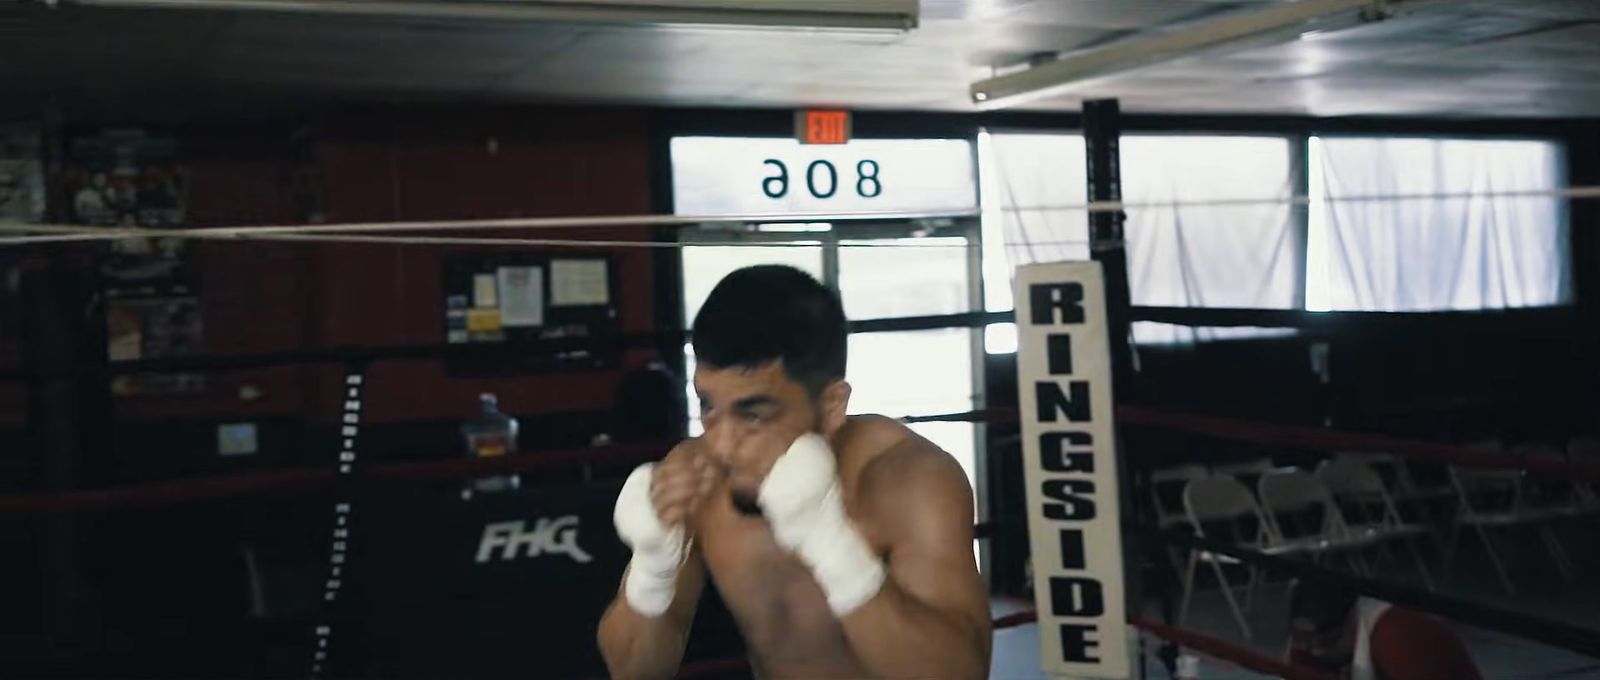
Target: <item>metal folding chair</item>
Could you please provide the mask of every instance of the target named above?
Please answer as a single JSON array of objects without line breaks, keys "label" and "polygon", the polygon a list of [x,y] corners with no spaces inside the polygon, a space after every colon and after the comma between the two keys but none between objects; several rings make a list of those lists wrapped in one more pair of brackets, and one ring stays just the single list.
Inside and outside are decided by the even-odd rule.
[{"label": "metal folding chair", "polygon": [[1356,572],[1365,575],[1368,570],[1355,551],[1377,544],[1376,536],[1354,532],[1343,522],[1342,515],[1329,490],[1318,478],[1306,471],[1296,468],[1280,468],[1263,475],[1258,482],[1258,494],[1267,520],[1270,545],[1281,551],[1310,554],[1314,560],[1320,560],[1323,555],[1336,552],[1344,554]]},{"label": "metal folding chair", "polygon": [[[1260,508],[1250,490],[1234,478],[1222,474],[1188,481],[1183,493],[1183,501],[1187,517],[1197,535],[1255,550],[1265,550],[1269,542],[1266,523]],[[1247,588],[1254,585],[1257,568],[1230,557],[1202,550],[1190,550],[1183,578],[1183,595],[1179,616],[1180,626],[1186,621],[1193,594],[1196,571],[1201,562],[1209,564],[1218,581],[1220,589],[1245,639],[1252,639],[1251,630],[1224,569],[1224,565],[1242,566],[1249,573]]]},{"label": "metal folding chair", "polygon": [[1404,543],[1406,551],[1410,553],[1420,578],[1430,591],[1435,586],[1416,543],[1416,537],[1429,534],[1428,527],[1420,523],[1407,523],[1400,513],[1384,479],[1364,461],[1351,457],[1341,457],[1321,463],[1317,471],[1317,476],[1333,495],[1337,507],[1346,525],[1352,532],[1369,534],[1377,539],[1381,557],[1388,557],[1383,543],[1391,541]]},{"label": "metal folding chair", "polygon": [[1276,467],[1270,458],[1258,458],[1229,463],[1211,465],[1212,474],[1231,477],[1241,482],[1251,493],[1255,492],[1259,478],[1271,471]]},{"label": "metal folding chair", "polygon": [[1448,579],[1453,566],[1455,550],[1461,530],[1471,528],[1478,536],[1502,585],[1508,594],[1515,594],[1515,588],[1489,530],[1513,527],[1525,523],[1528,519],[1519,513],[1522,471],[1514,469],[1476,469],[1451,466],[1450,471],[1453,485],[1458,495],[1458,509],[1447,546],[1445,561]]},{"label": "metal folding chair", "polygon": [[[1591,462],[1600,461],[1600,434],[1574,438],[1569,441],[1565,452],[1568,463]],[[1574,484],[1579,494],[1579,499],[1586,511],[1585,515],[1600,513],[1600,483],[1574,480]]]},{"label": "metal folding chair", "polygon": [[[1206,477],[1210,474],[1203,465],[1187,464],[1156,469],[1151,473],[1149,483],[1150,502],[1158,527],[1164,530],[1188,522],[1183,500],[1185,488],[1190,481]],[[1181,580],[1184,568],[1182,550],[1176,546],[1168,546],[1166,552],[1175,577]]]}]

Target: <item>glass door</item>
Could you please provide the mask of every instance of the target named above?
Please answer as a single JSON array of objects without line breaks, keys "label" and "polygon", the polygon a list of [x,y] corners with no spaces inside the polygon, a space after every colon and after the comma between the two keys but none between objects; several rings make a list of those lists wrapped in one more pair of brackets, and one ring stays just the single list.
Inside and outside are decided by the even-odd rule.
[{"label": "glass door", "polygon": [[[725,228],[698,228],[681,231],[683,278],[684,323],[687,328],[712,288],[722,277],[739,268],[758,264],[789,264],[812,274],[839,293],[848,319],[856,321],[956,314],[982,310],[978,223],[974,220],[943,219],[935,221],[843,221],[826,224],[759,224]],[[961,413],[981,409],[982,330],[962,327],[921,330],[853,333],[850,339],[847,377],[853,388],[851,413],[898,417]],[[973,423],[914,423],[910,427],[957,458],[976,489],[982,489],[981,429]],[[701,433],[697,400],[690,393],[690,435]],[[685,344],[686,366],[693,368],[692,349]]]}]

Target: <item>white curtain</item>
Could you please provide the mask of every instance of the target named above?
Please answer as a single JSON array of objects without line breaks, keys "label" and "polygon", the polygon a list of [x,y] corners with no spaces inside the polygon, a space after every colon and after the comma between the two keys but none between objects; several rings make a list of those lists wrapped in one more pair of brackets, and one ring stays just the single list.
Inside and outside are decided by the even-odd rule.
[{"label": "white curtain", "polygon": [[[1289,205],[1185,206],[1129,207],[1126,228],[1131,293],[1134,305],[1157,306],[1292,309],[1298,307],[1300,275],[1294,215]],[[1238,199],[1282,198],[1292,194],[1289,140],[1283,138],[1230,136],[1129,136],[1122,139],[1121,152],[1124,200],[1130,204],[1192,202]],[[1140,321],[1133,326],[1134,340],[1141,344],[1173,344],[1294,334],[1293,329],[1193,327]]]},{"label": "white curtain", "polygon": [[[1299,286],[1297,244],[1290,205],[1270,205],[1129,207],[1126,228],[1133,304],[1156,306],[1292,309],[1297,307]],[[1124,200],[1129,203],[1198,202],[1233,199],[1287,198],[1291,193],[1289,140],[1283,138],[1227,136],[1128,136],[1122,141],[1122,173]]]},{"label": "white curtain", "polygon": [[[1316,310],[1393,311],[1461,310],[1554,305],[1570,300],[1569,232],[1561,199],[1553,197],[1493,197],[1484,194],[1560,188],[1565,182],[1561,148],[1543,141],[1404,138],[1313,138],[1311,146],[1311,205],[1306,308]],[[1366,201],[1325,201],[1321,197],[1441,193],[1473,195],[1469,198]]]},{"label": "white curtain", "polygon": [[1064,209],[1060,206],[1082,205],[1087,199],[1085,145],[1082,136],[1055,134],[994,134],[989,136],[984,193],[985,209],[1000,222],[1008,267],[1039,262],[1086,260],[1090,258],[1086,212],[1081,209]]},{"label": "white curtain", "polygon": [[[1299,247],[1289,205],[1129,208],[1126,230],[1132,303],[1146,306],[1297,308],[1299,299]],[[986,252],[986,277],[992,290],[999,281],[1007,282],[1005,295],[989,294],[989,310],[1011,309],[1009,269],[1024,263],[1089,259],[1087,212],[1059,207],[1087,202],[1084,139],[1075,135],[995,133],[979,146],[983,155],[986,243],[1004,239],[1003,264]],[[1278,137],[1167,135],[1121,138],[1121,175],[1125,202],[1154,203],[1287,197],[1291,192],[1289,140]],[[1142,322],[1134,327],[1136,342],[1163,343],[1282,334],[1271,329],[1196,329]]]},{"label": "white curtain", "polygon": [[[1084,140],[1081,136],[1061,134],[985,133],[979,135],[980,180],[983,216],[983,270],[985,305],[987,311],[1008,311],[1014,308],[1012,289],[1014,269],[1020,265],[1042,262],[1088,260],[1090,256],[1086,213],[1080,209],[1064,209],[1059,206],[1084,204],[1087,196]],[[1016,327],[1012,324],[995,324],[985,328],[985,347],[991,354],[1016,352]]]}]

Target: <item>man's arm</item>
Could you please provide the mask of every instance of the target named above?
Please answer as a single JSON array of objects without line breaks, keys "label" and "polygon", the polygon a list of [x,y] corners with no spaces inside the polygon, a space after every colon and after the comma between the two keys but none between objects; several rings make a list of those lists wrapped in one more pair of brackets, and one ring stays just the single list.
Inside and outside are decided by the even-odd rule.
[{"label": "man's arm", "polygon": [[[601,619],[598,634],[598,643],[611,677],[617,680],[665,680],[674,676],[681,664],[691,626],[707,575],[698,545],[691,545],[689,554],[676,578],[676,591],[666,612],[658,617],[646,617],[635,610],[627,601],[621,590]],[[623,582],[628,580],[625,572]]]},{"label": "man's arm", "polygon": [[887,568],[888,576],[876,596],[842,618],[844,630],[856,655],[874,676],[885,678],[936,678],[952,680],[987,677],[990,663],[991,632],[987,589],[975,565],[973,551],[973,494],[963,470],[947,455],[915,437],[896,446],[914,449],[885,452],[884,456],[895,456],[878,477],[883,482],[861,481],[876,488],[862,490],[873,495],[869,501],[891,542]]}]

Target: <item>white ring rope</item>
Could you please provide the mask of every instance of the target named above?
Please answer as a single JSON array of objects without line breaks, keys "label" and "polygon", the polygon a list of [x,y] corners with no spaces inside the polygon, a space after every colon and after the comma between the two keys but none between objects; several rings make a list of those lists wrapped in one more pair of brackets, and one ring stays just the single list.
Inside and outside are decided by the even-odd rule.
[{"label": "white ring rope", "polygon": [[[311,242],[384,243],[402,245],[467,245],[673,248],[706,246],[729,247],[805,247],[821,244],[797,232],[797,242],[675,242],[659,241],[364,235],[386,233],[648,226],[681,226],[752,223],[814,223],[865,220],[941,220],[979,217],[973,210],[957,209],[944,211],[813,214],[759,214],[715,216],[642,215],[519,218],[506,219],[251,226],[180,229],[136,229],[44,224],[0,224],[0,237],[0,246],[44,243],[153,238],[298,241]],[[1334,196],[1286,196],[1282,197],[1140,202],[1100,201],[1071,204],[999,208],[1001,212],[1111,212],[1131,210],[1278,205],[1304,206],[1319,203],[1470,200],[1500,198],[1564,198],[1574,200],[1600,198],[1600,186],[1581,186],[1558,189],[1490,192],[1452,192]],[[948,248],[964,245],[899,243],[862,243],[840,244],[845,247],[892,247]]]}]

